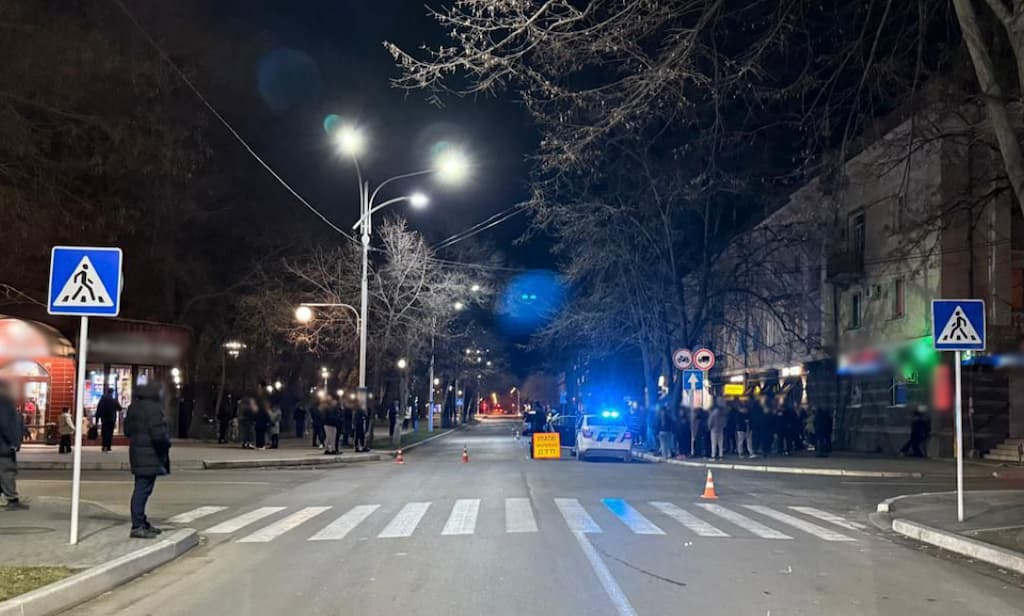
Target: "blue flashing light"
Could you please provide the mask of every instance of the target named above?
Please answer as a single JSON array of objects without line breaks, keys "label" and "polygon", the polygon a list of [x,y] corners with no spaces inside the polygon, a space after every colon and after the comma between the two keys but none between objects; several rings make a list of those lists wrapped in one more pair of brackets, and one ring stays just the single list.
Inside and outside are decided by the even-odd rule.
[{"label": "blue flashing light", "polygon": [[618,418],[620,414],[618,411],[612,410],[606,410],[601,412],[601,416],[604,418]]}]

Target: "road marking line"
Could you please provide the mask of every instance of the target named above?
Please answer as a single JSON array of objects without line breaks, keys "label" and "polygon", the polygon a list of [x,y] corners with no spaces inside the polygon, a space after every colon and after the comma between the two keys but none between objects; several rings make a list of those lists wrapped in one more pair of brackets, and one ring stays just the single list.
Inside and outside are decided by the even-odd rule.
[{"label": "road marking line", "polygon": [[165,521],[170,524],[183,524],[192,522],[227,509],[229,507],[223,506],[204,506],[173,516]]},{"label": "road marking line", "polygon": [[866,526],[860,523],[848,520],[835,514],[808,506],[790,506],[789,508],[805,514],[831,523],[850,530],[865,530]]},{"label": "road marking line", "polygon": [[804,520],[791,515],[765,506],[757,505],[744,505],[746,508],[766,516],[810,534],[826,541],[855,541],[855,539],[832,530]]},{"label": "road marking line", "polygon": [[262,507],[228,520],[206,530],[204,534],[227,534],[232,533],[259,520],[281,511],[286,507],[271,506],[273,507]]},{"label": "road marking line", "polygon": [[780,539],[791,540],[792,537],[768,527],[748,517],[716,504],[704,503],[699,503],[696,505],[760,537],[770,539]]},{"label": "road marking line", "polygon": [[605,507],[625,524],[636,534],[649,535],[663,535],[666,533],[641,514],[624,500],[616,498],[606,498],[601,500]]},{"label": "road marking line", "polygon": [[447,521],[442,531],[441,535],[469,535],[474,534],[480,505],[480,499],[457,499],[454,505]]},{"label": "road marking line", "polygon": [[380,505],[362,505],[354,507],[328,525],[308,540],[313,541],[341,540],[380,507]]},{"label": "road marking line", "polygon": [[506,533],[518,533],[537,532],[538,528],[529,498],[519,497],[505,499],[505,511]]},{"label": "road marking line", "polygon": [[662,502],[650,502],[649,504],[657,509],[664,514],[674,519],[699,536],[708,537],[729,537],[728,534],[707,522],[698,518],[689,512],[669,502]]},{"label": "road marking line", "polygon": [[564,519],[571,530],[586,533],[601,533],[602,531],[598,525],[582,506],[577,499],[569,498],[555,498],[554,501]]},{"label": "road marking line", "polygon": [[[637,613],[616,581],[607,566],[601,559],[598,553],[586,536],[586,531],[574,530],[573,533],[597,577],[620,616],[637,616]],[[555,499],[559,500],[569,500],[567,499]]]},{"label": "road marking line", "polygon": [[239,543],[264,543],[272,540],[330,509],[330,506],[319,506],[317,507],[306,507],[251,534],[237,541]]},{"label": "road marking line", "polygon": [[392,538],[407,537],[411,535],[415,530],[431,504],[430,502],[413,502],[405,505],[381,532],[377,538]]}]

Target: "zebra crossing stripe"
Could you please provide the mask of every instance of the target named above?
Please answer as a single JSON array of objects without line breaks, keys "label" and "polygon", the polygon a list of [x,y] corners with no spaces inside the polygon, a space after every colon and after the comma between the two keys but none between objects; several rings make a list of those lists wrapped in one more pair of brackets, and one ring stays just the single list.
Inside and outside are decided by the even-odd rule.
[{"label": "zebra crossing stripe", "polygon": [[689,512],[669,502],[664,502],[656,501],[648,503],[657,509],[662,513],[674,519],[699,536],[708,537],[729,537],[728,534],[707,522],[698,518]]},{"label": "zebra crossing stripe", "polygon": [[521,497],[505,498],[505,525],[507,533],[520,533],[537,532],[538,528],[529,498]]},{"label": "zebra crossing stripe", "polygon": [[170,524],[185,524],[214,514],[229,508],[225,506],[203,506],[171,517],[166,522]]},{"label": "zebra crossing stripe", "polygon": [[567,498],[555,498],[554,501],[562,516],[571,530],[586,533],[601,533],[602,531],[598,525],[582,506],[577,499]]},{"label": "zebra crossing stripe", "polygon": [[606,498],[601,500],[605,507],[630,528],[630,530],[636,534],[649,535],[663,535],[666,533],[641,514],[624,500],[616,498]]},{"label": "zebra crossing stripe", "polygon": [[413,502],[405,505],[399,512],[378,535],[378,538],[398,538],[411,536],[415,530],[431,504],[430,502]]},{"label": "zebra crossing stripe", "polygon": [[701,507],[713,514],[718,516],[762,538],[791,540],[792,537],[768,527],[748,517],[716,504],[706,503],[698,503],[697,506]]},{"label": "zebra crossing stripe", "polygon": [[812,507],[806,506],[790,506],[789,508],[804,514],[820,519],[849,530],[859,530],[861,531],[866,529],[865,525],[844,518],[835,514]]},{"label": "zebra crossing stripe", "polygon": [[256,531],[245,537],[238,540],[238,543],[266,543],[278,537],[330,509],[330,506],[320,506],[318,507],[306,507],[261,529]]},{"label": "zebra crossing stripe", "polygon": [[480,499],[457,499],[454,505],[447,521],[442,531],[441,535],[470,535],[474,533],[478,516],[480,503]]},{"label": "zebra crossing stripe", "polygon": [[747,508],[760,514],[771,518],[827,541],[855,541],[854,539],[835,531],[804,520],[791,515],[765,506],[757,505],[743,505]]},{"label": "zebra crossing stripe", "polygon": [[354,507],[325,527],[315,535],[309,538],[309,541],[318,541],[341,540],[380,507],[380,505],[362,505]]},{"label": "zebra crossing stripe", "polygon": [[205,534],[229,534],[237,531],[255,522],[281,511],[286,507],[274,506],[262,507],[228,520],[206,530]]}]

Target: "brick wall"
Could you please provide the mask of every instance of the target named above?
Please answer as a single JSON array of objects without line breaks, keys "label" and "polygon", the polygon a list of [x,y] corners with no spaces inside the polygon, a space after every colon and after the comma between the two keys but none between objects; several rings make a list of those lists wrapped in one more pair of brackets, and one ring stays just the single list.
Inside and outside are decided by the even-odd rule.
[{"label": "brick wall", "polygon": [[75,369],[75,365],[73,360],[69,358],[48,357],[35,360],[50,374],[50,397],[47,412],[46,422],[56,422],[59,417],[61,409],[65,407],[74,409]]}]

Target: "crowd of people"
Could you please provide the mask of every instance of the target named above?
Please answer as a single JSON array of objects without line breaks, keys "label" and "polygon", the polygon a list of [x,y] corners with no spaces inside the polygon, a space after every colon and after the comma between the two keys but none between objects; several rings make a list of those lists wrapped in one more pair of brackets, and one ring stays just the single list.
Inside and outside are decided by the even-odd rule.
[{"label": "crowd of people", "polygon": [[719,400],[711,409],[682,407],[673,410],[665,405],[658,409],[652,431],[657,435],[657,442],[651,444],[664,457],[690,457],[720,459],[727,455],[736,455],[750,458],[773,455],[787,455],[813,447],[816,455],[824,457],[831,453],[833,422],[831,411],[820,408],[810,410],[787,403],[777,404],[774,399],[768,398],[765,406],[752,396],[744,405],[735,400],[726,405]]}]

